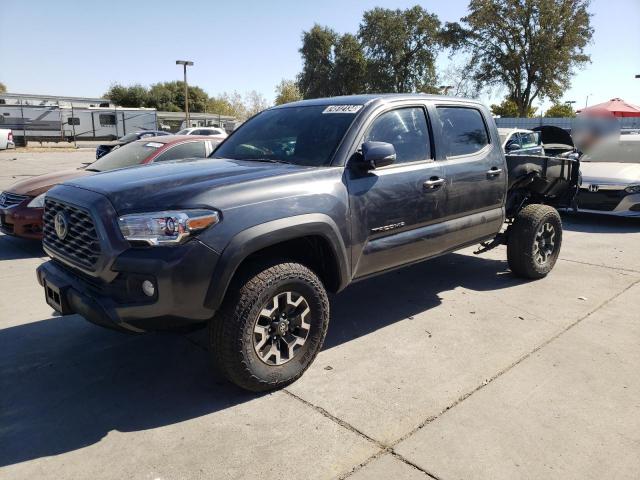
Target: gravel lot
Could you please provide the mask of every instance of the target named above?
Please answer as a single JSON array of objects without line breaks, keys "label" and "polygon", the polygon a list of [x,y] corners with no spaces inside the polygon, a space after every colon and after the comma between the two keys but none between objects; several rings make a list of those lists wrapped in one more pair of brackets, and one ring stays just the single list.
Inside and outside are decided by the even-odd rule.
[{"label": "gravel lot", "polygon": [[[561,258],[552,274],[540,281],[525,282],[510,275],[503,247],[477,257],[469,249],[354,285],[332,300],[332,322],[324,350],[302,379],[287,389],[266,395],[251,395],[226,384],[210,367],[204,333],[131,336],[95,327],[77,316],[57,317],[45,303],[33,271],[45,259],[39,245],[0,235],[0,439],[0,479],[160,479],[315,478],[558,479],[639,478],[640,466],[640,221],[590,216],[564,216],[565,234]],[[94,149],[59,152],[0,152],[0,189],[26,176],[75,167],[94,158]]]}]

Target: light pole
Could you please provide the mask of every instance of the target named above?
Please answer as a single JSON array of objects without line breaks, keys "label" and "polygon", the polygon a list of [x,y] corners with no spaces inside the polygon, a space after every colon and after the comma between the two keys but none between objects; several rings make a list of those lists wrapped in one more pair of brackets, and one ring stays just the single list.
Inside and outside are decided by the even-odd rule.
[{"label": "light pole", "polygon": [[183,65],[184,73],[185,105],[186,128],[190,127],[189,107],[188,104],[188,95],[187,72],[187,66],[192,66],[195,64],[191,61],[183,60],[176,60],[176,65]]},{"label": "light pole", "polygon": [[587,108],[588,104],[589,97],[593,95],[594,94],[590,93],[588,94],[587,94],[585,102],[585,109]]}]

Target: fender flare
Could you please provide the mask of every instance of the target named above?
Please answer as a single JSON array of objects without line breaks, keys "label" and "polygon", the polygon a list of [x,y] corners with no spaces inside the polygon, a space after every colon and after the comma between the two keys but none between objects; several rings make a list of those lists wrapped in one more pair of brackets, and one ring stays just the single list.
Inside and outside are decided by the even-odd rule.
[{"label": "fender flare", "polygon": [[332,250],[336,260],[339,279],[338,291],[346,287],[350,280],[350,268],[349,257],[343,239],[335,222],[328,216],[324,214],[305,214],[271,221],[251,227],[236,234],[222,252],[213,274],[205,299],[205,307],[217,310],[220,306],[225,296],[229,285],[240,264],[250,255],[262,249],[285,241],[308,236],[320,236],[327,240]]}]

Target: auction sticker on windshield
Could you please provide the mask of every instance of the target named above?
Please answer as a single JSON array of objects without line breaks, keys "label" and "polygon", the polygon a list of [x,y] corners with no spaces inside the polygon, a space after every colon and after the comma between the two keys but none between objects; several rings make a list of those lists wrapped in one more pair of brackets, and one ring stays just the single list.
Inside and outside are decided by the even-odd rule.
[{"label": "auction sticker on windshield", "polygon": [[333,113],[355,113],[362,109],[363,105],[333,105],[325,108],[322,113],[324,114]]}]

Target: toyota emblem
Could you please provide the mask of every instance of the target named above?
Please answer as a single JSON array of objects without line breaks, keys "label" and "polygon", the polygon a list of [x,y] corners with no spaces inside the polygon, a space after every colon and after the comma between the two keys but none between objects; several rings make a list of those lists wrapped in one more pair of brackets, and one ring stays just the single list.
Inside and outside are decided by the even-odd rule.
[{"label": "toyota emblem", "polygon": [[589,184],[588,191],[591,192],[598,192],[599,188],[599,185],[595,184],[591,184],[590,186]]},{"label": "toyota emblem", "polygon": [[54,220],[54,226],[56,234],[60,240],[64,240],[68,233],[68,229],[69,229],[67,217],[64,213],[60,212],[55,215]]}]

